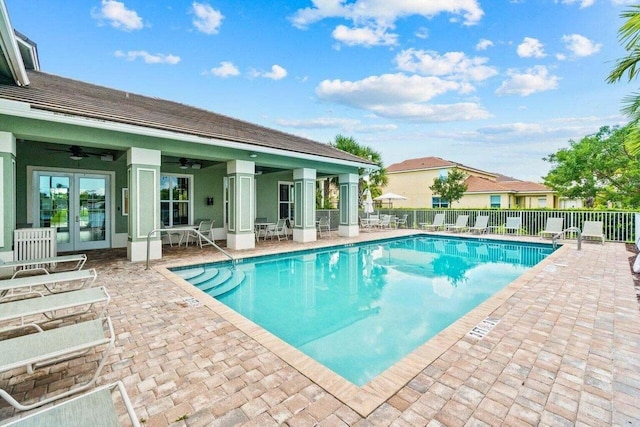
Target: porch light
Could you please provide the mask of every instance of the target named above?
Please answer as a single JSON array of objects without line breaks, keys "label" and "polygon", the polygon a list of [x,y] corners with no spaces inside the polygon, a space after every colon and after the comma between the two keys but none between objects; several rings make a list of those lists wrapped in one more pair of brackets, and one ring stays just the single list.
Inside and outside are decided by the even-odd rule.
[{"label": "porch light", "polygon": [[104,161],[110,162],[114,160],[114,158],[112,154],[102,154],[100,157],[101,160]]},{"label": "porch light", "polygon": [[193,163],[191,167],[193,168],[191,169],[201,169],[201,164],[199,163]]}]

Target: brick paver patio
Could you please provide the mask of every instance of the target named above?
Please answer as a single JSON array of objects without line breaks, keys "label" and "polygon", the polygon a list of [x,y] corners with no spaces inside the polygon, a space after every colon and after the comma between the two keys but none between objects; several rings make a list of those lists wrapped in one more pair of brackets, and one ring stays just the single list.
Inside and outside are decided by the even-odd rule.
[{"label": "brick paver patio", "polygon": [[[489,315],[501,320],[483,339],[468,337],[459,327],[447,332],[447,342],[426,366],[368,412],[329,389],[292,366],[287,355],[278,355],[242,329],[235,326],[211,304],[191,305],[184,300],[192,295],[162,272],[162,265],[223,259],[210,248],[165,248],[165,258],[146,271],[143,263],[127,263],[125,250],[89,251],[87,266],[98,268],[97,285],[106,285],[113,298],[108,310],[117,334],[116,346],[101,376],[101,384],[123,379],[137,415],[148,426],[231,426],[235,425],[356,426],[501,426],[640,426],[640,313],[629,266],[630,254],[623,243],[585,244],[577,252],[575,242],[569,242],[546,261],[521,278],[508,294],[494,301]],[[33,401],[45,393],[57,392],[85,379],[97,362],[96,353],[41,370],[30,376],[17,372],[0,376],[0,386],[20,398]],[[404,232],[365,233],[357,239],[322,239],[311,246],[290,242],[260,242],[256,250],[239,253],[243,256],[376,238]],[[16,414],[2,401],[0,405],[0,424]]]}]

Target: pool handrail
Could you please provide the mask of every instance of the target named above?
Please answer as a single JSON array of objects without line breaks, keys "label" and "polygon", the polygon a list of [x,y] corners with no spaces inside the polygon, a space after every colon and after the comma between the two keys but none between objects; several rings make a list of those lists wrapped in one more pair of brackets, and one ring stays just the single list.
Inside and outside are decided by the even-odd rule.
[{"label": "pool handrail", "polygon": [[226,251],[219,246],[212,240],[195,228],[193,227],[176,227],[169,229],[164,228],[154,229],[149,232],[147,236],[146,268],[144,269],[147,270],[150,268],[150,239],[154,233],[170,230],[171,231],[181,231],[179,230],[194,232],[198,235],[205,241],[213,246],[231,260],[233,269],[236,265],[236,259]]},{"label": "pool handrail", "polygon": [[564,236],[566,232],[576,232],[577,234],[577,250],[581,250],[581,242],[582,238],[581,233],[582,235],[581,229],[577,227],[570,227],[553,236],[552,239],[553,248],[556,249],[557,247],[557,240]]}]

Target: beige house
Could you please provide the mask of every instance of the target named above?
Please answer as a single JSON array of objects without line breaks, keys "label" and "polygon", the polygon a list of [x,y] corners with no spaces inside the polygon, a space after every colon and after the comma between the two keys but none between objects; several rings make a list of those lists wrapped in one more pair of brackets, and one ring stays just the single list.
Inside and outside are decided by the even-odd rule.
[{"label": "beige house", "polygon": [[[393,202],[395,208],[442,208],[446,207],[463,208],[525,208],[529,209],[542,208],[558,208],[558,198],[554,191],[541,184],[517,179],[499,174],[484,171],[437,157],[426,157],[422,158],[409,159],[399,163],[392,164],[387,168],[388,184],[383,191],[399,194],[408,199]],[[467,191],[461,199],[451,205],[429,189],[436,177],[446,177],[449,171],[456,168],[466,174]]]}]

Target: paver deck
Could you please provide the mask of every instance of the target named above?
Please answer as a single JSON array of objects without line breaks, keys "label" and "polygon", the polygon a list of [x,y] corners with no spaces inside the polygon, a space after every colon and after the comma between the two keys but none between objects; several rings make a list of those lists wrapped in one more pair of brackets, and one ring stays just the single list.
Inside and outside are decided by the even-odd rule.
[{"label": "paver deck", "polygon": [[[96,286],[105,285],[113,298],[108,310],[117,334],[116,345],[101,376],[101,383],[123,379],[135,410],[145,426],[320,425],[468,426],[529,425],[552,426],[640,426],[640,314],[629,263],[631,254],[623,243],[583,244],[580,252],[573,241],[568,244],[407,358],[378,383],[360,388],[343,383],[280,343],[258,327],[227,312],[214,300],[209,300],[178,281],[163,267],[224,259],[210,247],[166,248],[163,260],[153,262],[151,270],[144,270],[144,263],[128,263],[125,250],[89,251],[86,268],[98,268]],[[30,376],[17,371],[0,376],[0,387],[26,400],[67,388],[75,382],[82,382],[96,362],[97,355],[92,355],[43,369]],[[354,239],[324,238],[310,245],[291,242],[260,242],[257,249],[236,254],[247,256],[364,240],[408,233],[404,231],[367,232]],[[467,332],[487,315],[500,321],[481,339],[470,337]],[[17,414],[1,400],[0,423]],[[201,304],[188,304],[195,295]]]}]

